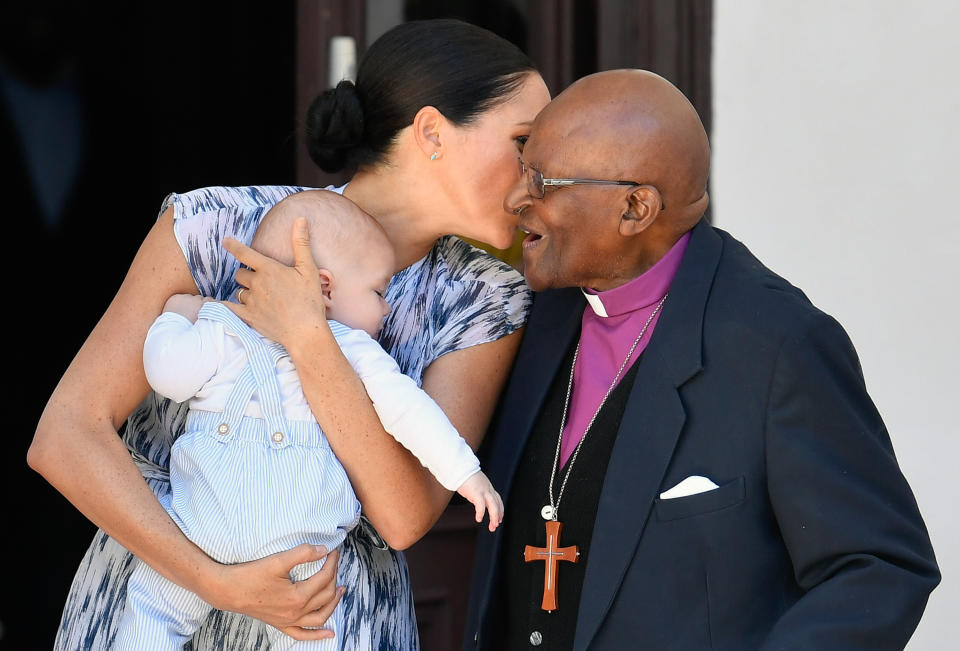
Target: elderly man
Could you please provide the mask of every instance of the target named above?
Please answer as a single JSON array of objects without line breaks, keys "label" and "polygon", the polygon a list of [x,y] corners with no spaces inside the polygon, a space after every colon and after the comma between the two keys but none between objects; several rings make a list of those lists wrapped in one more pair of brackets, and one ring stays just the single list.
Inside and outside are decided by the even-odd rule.
[{"label": "elderly man", "polygon": [[917,504],[897,464],[887,432],[867,393],[855,351],[840,324],[811,304],[802,292],[763,266],[738,240],[703,221],[710,153],[707,137],[694,108],[674,86],[647,71],[625,70],[594,74],[572,85],[538,116],[522,156],[522,177],[506,199],[507,208],[519,214],[526,279],[539,294],[489,441],[486,467],[507,502],[505,524],[493,535],[480,536],[464,648],[500,649],[902,649],[915,628],[940,574]]}]

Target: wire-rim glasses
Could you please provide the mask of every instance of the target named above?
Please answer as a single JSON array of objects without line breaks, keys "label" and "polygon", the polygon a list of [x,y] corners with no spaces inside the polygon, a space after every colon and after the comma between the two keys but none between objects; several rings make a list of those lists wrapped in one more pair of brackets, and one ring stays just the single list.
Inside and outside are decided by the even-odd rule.
[{"label": "wire-rim glasses", "polygon": [[574,178],[545,178],[541,172],[532,166],[527,166],[521,157],[519,159],[522,176],[526,177],[528,193],[536,199],[544,199],[546,186],[563,187],[577,185],[607,185],[630,186],[639,186],[644,184],[635,181],[619,180],[609,180]]}]

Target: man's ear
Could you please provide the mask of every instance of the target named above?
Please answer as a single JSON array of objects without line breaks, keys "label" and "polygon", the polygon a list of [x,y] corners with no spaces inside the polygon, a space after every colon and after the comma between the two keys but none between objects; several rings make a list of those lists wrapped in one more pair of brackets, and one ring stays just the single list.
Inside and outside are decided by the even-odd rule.
[{"label": "man's ear", "polygon": [[627,198],[628,208],[622,216],[619,225],[619,231],[621,235],[628,236],[639,234],[645,230],[652,224],[663,209],[662,197],[659,192],[654,186],[642,185],[633,190]]},{"label": "man's ear", "polygon": [[424,106],[416,114],[412,124],[412,132],[418,148],[429,160],[437,160],[443,156],[443,143],[440,135],[447,121],[441,112],[433,106]]},{"label": "man's ear", "polygon": [[334,284],[334,276],[330,270],[323,268],[318,269],[318,275],[320,279],[322,295],[326,309],[330,309],[332,305],[332,301],[331,297]]}]

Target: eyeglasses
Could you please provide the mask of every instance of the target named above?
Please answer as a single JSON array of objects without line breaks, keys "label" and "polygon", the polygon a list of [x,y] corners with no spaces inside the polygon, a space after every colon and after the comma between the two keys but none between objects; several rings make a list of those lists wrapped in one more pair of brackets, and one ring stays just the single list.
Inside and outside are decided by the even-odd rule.
[{"label": "eyeglasses", "polygon": [[581,184],[595,185],[639,186],[644,184],[638,182],[621,180],[605,180],[574,178],[545,178],[539,170],[525,164],[522,158],[519,158],[521,169],[521,175],[526,178],[528,193],[536,199],[543,199],[545,194],[545,187],[550,186],[563,187]]}]

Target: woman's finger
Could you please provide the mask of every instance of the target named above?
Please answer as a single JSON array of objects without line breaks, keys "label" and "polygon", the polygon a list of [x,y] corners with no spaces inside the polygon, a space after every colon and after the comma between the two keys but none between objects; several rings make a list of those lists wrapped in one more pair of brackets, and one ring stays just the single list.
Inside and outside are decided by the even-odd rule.
[{"label": "woman's finger", "polygon": [[309,231],[306,219],[301,217],[296,220],[291,235],[291,239],[294,256],[294,266],[303,273],[308,276],[316,271],[316,265],[310,245],[310,240]]},{"label": "woman's finger", "polygon": [[338,601],[336,581],[339,558],[339,551],[335,550],[328,555],[323,568],[315,574],[298,584],[298,586],[305,590],[308,596],[305,609],[309,611],[328,610],[332,613],[332,608],[328,608],[329,603]]},{"label": "woman's finger", "polygon": [[307,613],[295,623],[296,627],[313,629],[322,628],[326,625],[335,608],[339,605],[340,600],[346,589],[342,587],[336,590],[333,595],[331,600],[323,608]]},{"label": "woman's finger", "polygon": [[241,286],[249,288],[251,287],[257,272],[244,268],[239,268],[235,274],[235,279]]},{"label": "woman's finger", "polygon": [[316,640],[323,639],[334,638],[335,634],[332,630],[323,628],[302,628],[298,626],[290,626],[279,628],[282,632],[294,639],[300,641]]},{"label": "woman's finger", "polygon": [[233,238],[223,238],[222,244],[223,248],[235,257],[239,261],[243,264],[253,269],[257,269],[270,264],[279,264],[277,261],[256,251],[248,246]]},{"label": "woman's finger", "polygon": [[346,591],[346,587],[340,586],[335,589],[331,598],[326,601],[321,607],[311,611],[297,622],[297,625],[303,627],[315,627],[324,626],[336,608]]},{"label": "woman's finger", "polygon": [[223,305],[233,312],[236,316],[249,325],[249,317],[247,307],[242,304],[224,300]]},{"label": "woman's finger", "polygon": [[289,550],[275,554],[276,561],[281,564],[284,569],[285,574],[289,574],[289,572],[294,566],[306,563],[318,561],[328,556],[328,552],[325,546],[321,545],[314,545],[307,543],[303,543]]}]

